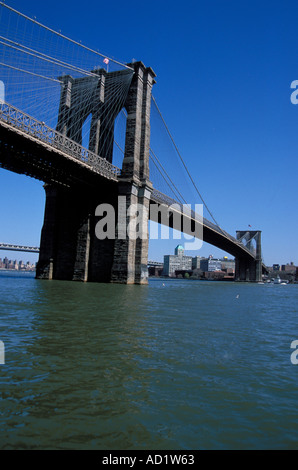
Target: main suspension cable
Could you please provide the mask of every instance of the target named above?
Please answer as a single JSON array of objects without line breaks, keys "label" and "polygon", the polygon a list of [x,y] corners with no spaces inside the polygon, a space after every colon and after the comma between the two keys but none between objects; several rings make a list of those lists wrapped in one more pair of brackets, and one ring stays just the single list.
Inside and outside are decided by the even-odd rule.
[{"label": "main suspension cable", "polygon": [[101,57],[107,58],[108,59],[115,63],[124,67],[128,69],[133,70],[132,68],[127,65],[115,60],[100,53],[86,46],[81,43],[74,40],[56,31],[33,19],[4,3],[3,1],[0,1],[0,5],[6,8],[24,18],[54,34],[72,43],[85,49]]}]

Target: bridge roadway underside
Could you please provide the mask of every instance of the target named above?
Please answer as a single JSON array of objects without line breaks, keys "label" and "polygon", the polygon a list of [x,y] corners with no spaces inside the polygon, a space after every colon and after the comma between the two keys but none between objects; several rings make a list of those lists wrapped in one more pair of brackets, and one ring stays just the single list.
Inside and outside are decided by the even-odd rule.
[{"label": "bridge roadway underside", "polygon": [[[170,211],[167,225],[171,228],[192,236],[195,233],[204,235],[202,236],[203,241],[219,248],[236,257],[245,257],[243,250],[230,239],[228,238],[222,233],[211,228],[204,224],[202,228],[202,223],[184,215],[181,213],[179,218],[174,218]],[[155,217],[155,212],[150,210],[150,220],[161,224],[164,222],[161,214],[166,212],[169,206],[160,204],[161,210],[157,213],[158,217]],[[157,204],[159,200],[154,200],[154,194],[151,200],[151,204]],[[246,254],[248,258],[253,258],[253,255]]]},{"label": "bridge roadway underside", "polygon": [[91,186],[97,187],[99,184],[99,180],[112,182],[105,178],[101,178],[88,164],[71,157],[41,141],[16,130],[0,122],[0,167],[21,174],[29,176],[50,184],[55,183],[68,187],[75,185],[81,185],[82,187]]},{"label": "bridge roadway underside", "polygon": [[[118,182],[101,176],[86,164],[68,156],[57,150],[49,148],[46,144],[26,135],[21,132],[15,132],[7,126],[0,124],[0,167],[20,174],[24,174],[45,182],[46,200],[44,223],[41,236],[40,253],[37,271],[37,278],[108,282],[112,280],[113,261],[115,254],[115,240],[111,239],[99,240],[95,235],[95,209],[100,204],[111,204],[115,210],[115,217],[117,221],[118,193]],[[203,225],[203,240],[229,253],[236,258],[236,278],[240,280],[260,280],[260,262],[257,263],[252,254],[248,253],[223,234],[205,225]],[[131,269],[136,270],[137,259],[128,261],[129,254],[122,254],[126,260],[120,268],[119,282],[124,282],[127,277],[127,270]],[[153,196],[149,204],[159,203]],[[120,247],[118,242],[118,251],[125,250],[124,243]],[[169,226],[173,228],[173,219],[169,217]],[[192,234],[195,228],[192,220],[191,230]],[[187,229],[182,226],[181,230],[187,233]]]},{"label": "bridge roadway underside", "polygon": [[[216,247],[228,253],[236,258],[236,264],[235,279],[239,281],[261,281],[263,272],[266,272],[266,267],[262,264],[262,260],[257,258],[242,245],[236,242],[236,240],[226,234],[216,227],[204,220],[203,227],[201,221],[196,221],[190,217],[187,221],[187,216],[178,218],[173,217],[173,215],[170,211],[168,219],[169,227],[177,230],[192,236],[197,233],[200,234],[203,241]],[[162,210],[157,213],[154,211],[150,211],[150,219],[160,224],[163,223],[163,219],[161,215],[163,211]],[[154,193],[150,204],[154,204],[158,203],[158,199],[154,201]],[[165,205],[164,208],[164,212],[169,207]],[[157,216],[152,217],[155,213]]]}]

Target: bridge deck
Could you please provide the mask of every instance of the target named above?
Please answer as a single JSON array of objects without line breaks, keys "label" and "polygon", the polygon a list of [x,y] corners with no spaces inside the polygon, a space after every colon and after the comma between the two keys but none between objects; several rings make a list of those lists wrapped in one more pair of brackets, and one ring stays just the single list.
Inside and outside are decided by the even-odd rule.
[{"label": "bridge deck", "polygon": [[26,252],[35,253],[39,253],[39,247],[33,247],[17,245],[8,244],[0,243],[0,250],[13,251]]},{"label": "bridge deck", "polygon": [[[184,217],[188,218],[191,223],[186,223],[183,231],[183,226],[181,231],[190,235],[194,233],[202,233],[204,241],[213,245],[236,257],[255,259],[255,255],[250,251],[243,244],[226,232],[205,218],[203,218],[191,210],[185,212],[185,207],[181,204],[156,190],[153,190],[150,203],[162,205],[166,208],[171,207],[171,211],[176,212],[180,217],[182,222]],[[180,225],[175,228],[175,218],[170,214],[169,221],[169,226],[177,230],[181,229]],[[159,213],[158,219],[150,219],[159,223],[163,223]]]},{"label": "bridge deck", "polygon": [[65,136],[41,122],[22,112],[18,109],[6,103],[0,103],[0,126],[8,130],[12,130],[17,134],[31,140],[31,142],[42,146],[51,152],[55,151],[58,154],[65,160],[69,160],[106,178],[116,181],[121,172],[119,168],[113,165],[103,158],[92,152]]}]

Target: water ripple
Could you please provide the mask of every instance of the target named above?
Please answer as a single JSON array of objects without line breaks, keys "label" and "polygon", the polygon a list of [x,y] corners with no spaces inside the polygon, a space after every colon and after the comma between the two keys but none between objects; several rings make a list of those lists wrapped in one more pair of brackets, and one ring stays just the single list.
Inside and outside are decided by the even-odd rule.
[{"label": "water ripple", "polygon": [[297,338],[298,286],[285,286],[283,290],[265,286],[228,283],[153,280],[146,287],[37,281],[33,279],[12,279],[1,276],[0,280],[1,308],[1,340],[5,342],[6,364],[1,366],[0,449],[184,449],[297,448],[297,368],[290,361],[290,342]]}]

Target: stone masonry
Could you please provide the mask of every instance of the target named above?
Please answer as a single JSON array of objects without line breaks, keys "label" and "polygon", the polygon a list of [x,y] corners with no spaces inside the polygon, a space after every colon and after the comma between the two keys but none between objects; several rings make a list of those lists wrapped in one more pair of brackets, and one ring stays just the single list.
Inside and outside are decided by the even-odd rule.
[{"label": "stone masonry", "polygon": [[[138,214],[138,220],[144,231],[148,230],[148,214],[152,185],[149,179],[150,112],[151,92],[155,75],[151,68],[146,68],[142,62],[128,64],[135,70],[124,106],[127,112],[125,151],[121,174],[118,184],[105,179],[99,175],[97,187],[77,183],[70,187],[52,184],[45,184],[46,200],[44,222],[41,235],[40,252],[36,275],[39,279],[58,279],[103,282],[146,284],[148,281],[147,259],[148,255],[148,238],[117,237],[118,232],[123,233],[132,222],[136,215],[127,211],[125,217],[116,228],[116,239],[107,239],[99,240],[95,235],[96,218],[95,213],[97,205],[105,203],[113,206],[118,221],[118,196],[125,196],[127,209],[133,204],[141,204],[145,209]],[[113,140],[113,126],[108,129],[109,137],[100,135],[100,122],[109,110],[104,108],[105,91],[110,76],[106,71],[100,71],[97,79],[85,78],[84,87],[90,84],[90,93],[93,98],[88,100],[86,107],[79,92],[75,93],[76,100],[71,100],[73,90],[81,85],[69,76],[63,78],[64,84],[62,88],[57,129],[80,144],[83,123],[88,115],[92,113],[89,148],[112,162],[111,144],[108,148],[101,143]],[[116,108],[113,112],[113,125],[116,117],[121,110]],[[81,117],[72,122],[81,107]]]}]

